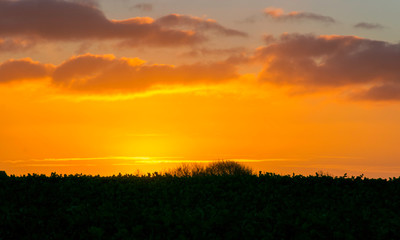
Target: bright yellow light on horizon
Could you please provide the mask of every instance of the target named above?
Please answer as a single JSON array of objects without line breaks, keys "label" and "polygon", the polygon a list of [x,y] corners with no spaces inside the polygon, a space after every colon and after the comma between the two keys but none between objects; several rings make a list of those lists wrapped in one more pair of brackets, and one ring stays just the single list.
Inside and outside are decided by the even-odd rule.
[{"label": "bright yellow light on horizon", "polygon": [[[252,84],[242,84],[238,82],[190,91],[186,89],[139,97],[109,101],[96,99],[76,101],[66,98],[52,98],[54,93],[33,83],[38,88],[31,92],[28,84],[13,88],[0,88],[2,113],[6,117],[0,118],[0,124],[7,127],[0,128],[0,148],[1,168],[12,174],[25,174],[30,172],[45,173],[57,172],[70,174],[77,173],[111,175],[120,173],[134,173],[138,168],[144,172],[160,171],[176,166],[185,161],[212,161],[220,159],[238,159],[256,170],[284,173],[312,173],[319,170],[339,174],[347,171],[374,176],[393,176],[397,170],[395,165],[397,149],[396,139],[400,133],[398,125],[400,114],[395,105],[385,105],[375,109],[372,105],[350,104],[327,99],[326,95],[288,98],[282,90],[263,85],[254,87],[250,74],[246,79]],[[346,156],[350,158],[326,158],[315,160],[315,156],[329,156]],[[46,159],[47,162],[32,161],[23,165],[30,159]],[[66,160],[54,162],[50,159]]]}]

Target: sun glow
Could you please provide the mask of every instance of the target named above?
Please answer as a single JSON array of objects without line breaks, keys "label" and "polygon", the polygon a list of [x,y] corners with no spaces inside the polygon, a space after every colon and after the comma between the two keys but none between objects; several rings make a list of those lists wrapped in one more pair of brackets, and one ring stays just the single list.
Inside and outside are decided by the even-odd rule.
[{"label": "sun glow", "polygon": [[[35,1],[35,8],[26,0],[0,0],[0,22],[0,171],[18,174],[33,172],[49,174],[53,171],[64,173],[110,174],[129,173],[138,169],[145,171],[158,171],[185,163],[204,163],[221,159],[231,159],[264,171],[307,173],[320,170],[340,174],[346,170],[385,177],[394,176],[399,166],[400,152],[397,144],[400,133],[400,89],[398,61],[400,54],[397,36],[399,26],[393,23],[399,17],[393,2],[378,5],[386,13],[371,23],[356,11],[343,11],[343,9],[359,9],[356,3],[349,1],[321,4],[282,4],[278,6],[263,6],[251,0],[244,9],[238,2],[221,7],[217,1],[181,1],[174,7],[161,3],[134,4],[127,1],[98,1],[83,4],[79,1],[59,0],[49,4],[45,1]],[[375,14],[377,5],[371,4],[362,9]]]}]

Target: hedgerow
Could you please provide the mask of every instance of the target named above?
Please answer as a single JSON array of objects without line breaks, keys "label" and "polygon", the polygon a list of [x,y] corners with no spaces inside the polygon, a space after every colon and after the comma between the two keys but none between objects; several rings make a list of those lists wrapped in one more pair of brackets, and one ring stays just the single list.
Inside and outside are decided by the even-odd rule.
[{"label": "hedgerow", "polygon": [[179,176],[171,174],[131,175],[121,175],[109,177],[78,175],[59,175],[54,173],[50,176],[31,174],[24,176],[4,176],[0,178],[0,239],[400,239],[400,179],[369,179],[362,177],[333,177],[325,175],[305,176],[298,175],[282,176],[271,173],[247,174],[239,174],[229,173],[219,174],[204,171],[200,174],[190,174]]}]

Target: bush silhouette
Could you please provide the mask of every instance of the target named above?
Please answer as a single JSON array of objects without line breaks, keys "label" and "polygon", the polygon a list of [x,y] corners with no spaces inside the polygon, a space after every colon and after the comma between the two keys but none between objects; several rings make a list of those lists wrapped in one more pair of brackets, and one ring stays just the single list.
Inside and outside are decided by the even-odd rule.
[{"label": "bush silhouette", "polygon": [[252,175],[253,173],[252,169],[238,163],[234,161],[226,160],[220,160],[222,161],[217,161],[210,164],[204,167],[203,165],[195,163],[193,164],[185,164],[185,163],[178,167],[174,169],[167,171],[166,175],[170,175],[178,177],[201,176],[205,176],[216,175],[220,176],[225,175]]},{"label": "bush silhouette", "polygon": [[178,177],[185,177],[192,176],[193,174],[193,165],[191,165],[183,163],[182,165],[174,169],[170,170],[166,173],[166,175],[170,175]]},{"label": "bush silhouette", "polygon": [[236,175],[234,176],[243,175],[252,175],[253,172],[251,168],[245,166],[234,161],[224,160],[221,161],[213,162],[205,168],[205,173],[208,175]]},{"label": "bush silhouette", "polygon": [[328,177],[322,173],[308,176],[296,175],[287,175],[283,176],[272,173],[249,175],[252,171],[239,163],[228,161],[219,161],[209,164],[186,164],[174,170],[180,176],[157,173],[146,175],[137,175],[89,176],[81,174],[62,175],[54,173],[50,176],[35,174],[20,176],[11,175],[0,179],[0,239],[182,239],[399,239],[400,220],[398,216],[400,209],[400,178],[384,179],[370,179],[361,177]]}]

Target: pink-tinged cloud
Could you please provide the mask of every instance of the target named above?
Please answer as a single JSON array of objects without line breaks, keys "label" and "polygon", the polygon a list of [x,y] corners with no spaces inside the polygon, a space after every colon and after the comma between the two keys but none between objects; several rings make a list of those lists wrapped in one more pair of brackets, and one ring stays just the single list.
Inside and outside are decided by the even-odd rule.
[{"label": "pink-tinged cloud", "polygon": [[46,64],[42,64],[38,62],[35,62],[28,58],[24,59],[16,60],[9,60],[0,64],[0,83],[4,83],[16,81],[29,80],[39,80],[44,78],[49,77],[54,68],[53,65]]},{"label": "pink-tinged cloud", "polygon": [[362,97],[367,99],[386,100],[396,99],[397,94],[392,93],[397,91],[395,86],[400,86],[400,44],[393,44],[381,41],[377,41],[351,36],[321,36],[294,34],[284,34],[277,41],[266,46],[258,49],[256,53],[256,58],[264,63],[264,68],[259,77],[260,80],[280,85],[288,85],[316,89],[346,87],[360,88],[371,87],[366,92],[358,93],[358,98]]},{"label": "pink-tinged cloud", "polygon": [[177,66],[158,64],[147,64],[143,61],[139,59],[123,58],[116,58],[111,55],[92,55],[88,54],[72,58],[66,61],[56,68],[52,77],[54,85],[62,89],[76,92],[91,93],[128,93],[145,91],[157,86],[178,85],[213,84],[224,82],[237,77],[235,65],[225,62],[220,62],[205,64],[197,64]]},{"label": "pink-tinged cloud", "polygon": [[270,7],[265,9],[264,12],[265,15],[270,18],[277,21],[299,21],[308,20],[321,22],[326,23],[335,23],[336,21],[335,19],[331,17],[318,14],[309,12],[300,12],[294,11],[287,13],[285,13],[283,9]]},{"label": "pink-tinged cloud", "polygon": [[[157,20],[147,17],[140,17],[121,20],[108,20],[102,11],[92,4],[85,4],[80,1],[50,0],[2,0],[0,3],[0,37],[9,36],[13,36],[29,38],[33,37],[48,40],[96,40],[119,39],[124,41],[128,41],[133,45],[138,45],[177,46],[195,44],[206,40],[205,32],[214,32],[223,34],[227,36],[231,36],[242,35],[238,31],[224,27],[215,22],[209,20],[180,15],[168,15]],[[171,18],[176,18],[172,23],[165,20]]]}]

